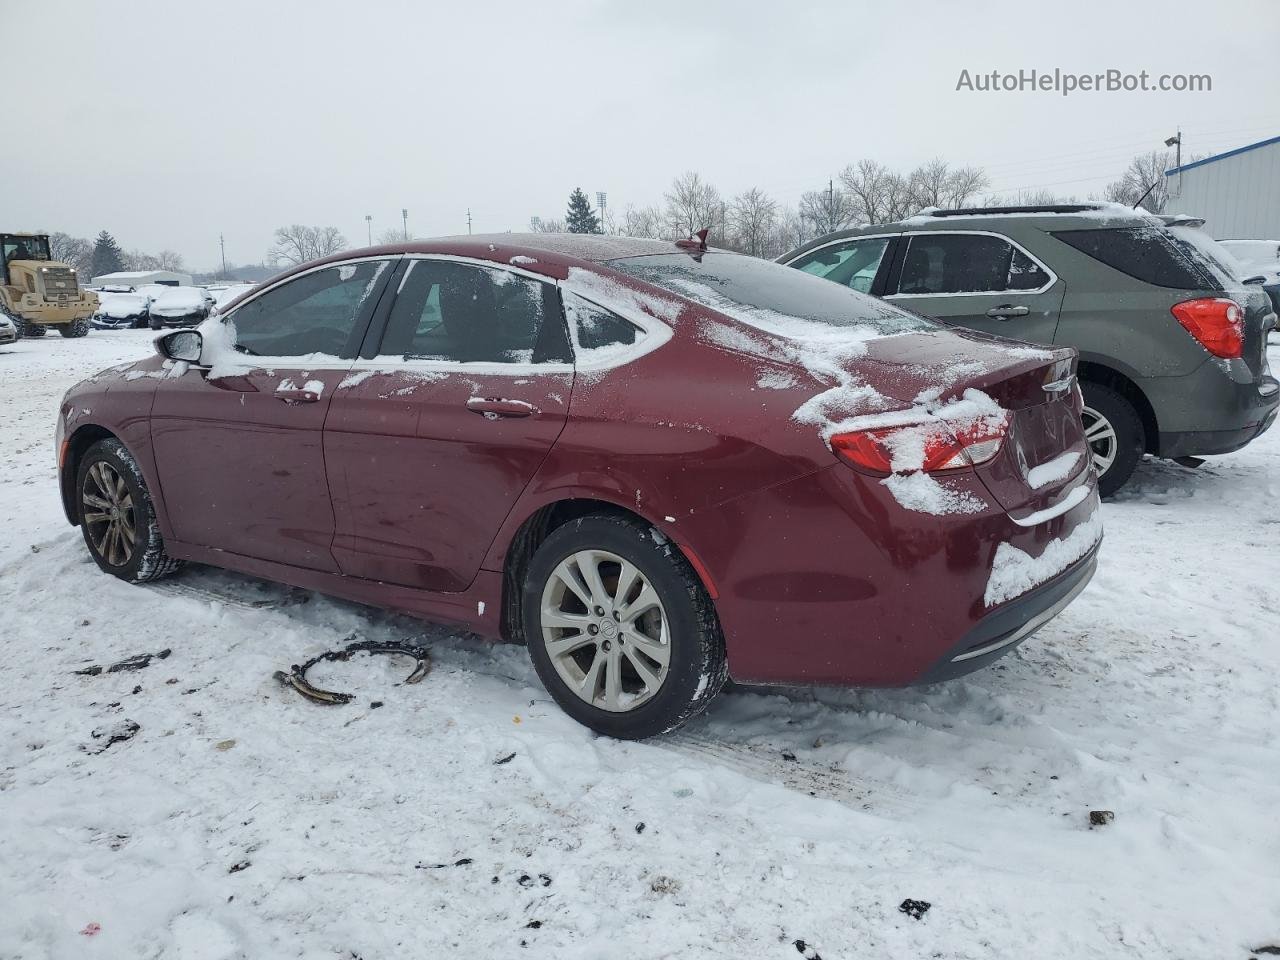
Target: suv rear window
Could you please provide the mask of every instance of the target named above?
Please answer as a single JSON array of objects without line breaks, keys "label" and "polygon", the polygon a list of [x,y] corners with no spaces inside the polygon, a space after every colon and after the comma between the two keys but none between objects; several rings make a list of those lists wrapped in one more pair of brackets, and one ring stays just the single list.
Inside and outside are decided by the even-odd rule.
[{"label": "suv rear window", "polygon": [[1136,279],[1161,287],[1188,290],[1221,292],[1222,286],[1213,267],[1189,244],[1177,242],[1163,229],[1153,225],[1116,228],[1054,231],[1053,236],[1100,262]]},{"label": "suv rear window", "polygon": [[703,305],[741,321],[777,333],[791,320],[799,319],[840,327],[869,327],[882,335],[934,328],[933,322],[838,284],[774,262],[738,254],[710,252],[696,258],[687,254],[661,254],[605,261],[609,267]]}]

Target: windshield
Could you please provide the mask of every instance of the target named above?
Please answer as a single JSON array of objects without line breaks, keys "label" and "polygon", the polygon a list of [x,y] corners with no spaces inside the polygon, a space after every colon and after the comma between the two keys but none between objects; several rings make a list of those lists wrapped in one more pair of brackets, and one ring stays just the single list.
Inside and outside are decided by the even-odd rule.
[{"label": "windshield", "polygon": [[777,263],[737,254],[709,252],[698,258],[685,254],[662,254],[606,261],[607,266],[770,332],[791,335],[795,319],[832,327],[869,328],[882,335],[934,328],[933,322],[838,284]]},{"label": "windshield", "polygon": [[0,244],[3,254],[3,259],[6,264],[14,260],[36,260],[47,261],[51,259],[47,237],[26,237],[4,236]]}]

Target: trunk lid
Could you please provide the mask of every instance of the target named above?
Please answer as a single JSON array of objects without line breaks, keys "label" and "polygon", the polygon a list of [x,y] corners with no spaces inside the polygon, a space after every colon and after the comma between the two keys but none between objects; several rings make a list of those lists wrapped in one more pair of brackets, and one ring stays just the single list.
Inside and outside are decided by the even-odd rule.
[{"label": "trunk lid", "polygon": [[968,389],[982,391],[1008,414],[1008,431],[997,455],[974,469],[994,499],[1018,521],[1060,503],[1093,469],[1080,418],[1081,402],[1075,379],[1077,352],[1071,348],[1047,348],[1006,340],[963,329],[906,334],[869,341],[866,354],[858,362],[880,392],[906,404],[922,406],[946,420],[946,403],[961,398]]}]

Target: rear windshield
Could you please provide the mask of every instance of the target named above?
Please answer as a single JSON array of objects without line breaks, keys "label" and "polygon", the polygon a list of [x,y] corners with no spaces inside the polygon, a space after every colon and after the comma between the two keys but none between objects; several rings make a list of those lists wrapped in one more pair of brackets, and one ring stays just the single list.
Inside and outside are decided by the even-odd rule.
[{"label": "rear windshield", "polygon": [[1153,225],[1114,228],[1056,231],[1051,235],[1093,258],[1131,277],[1157,286],[1194,291],[1223,291],[1220,271],[1193,245],[1170,234],[1166,229]]},{"label": "rear windshield", "polygon": [[660,254],[607,261],[607,265],[631,276],[718,311],[733,318],[776,333],[787,334],[788,322],[797,319],[838,327],[869,328],[882,335],[934,328],[933,322],[827,280],[773,262],[737,254],[708,252],[699,259],[687,254]]}]

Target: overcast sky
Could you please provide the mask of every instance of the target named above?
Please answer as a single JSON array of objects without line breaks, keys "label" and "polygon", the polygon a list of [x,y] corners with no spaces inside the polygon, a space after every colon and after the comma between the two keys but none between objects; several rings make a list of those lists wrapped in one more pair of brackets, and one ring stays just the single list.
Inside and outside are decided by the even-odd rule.
[{"label": "overcast sky", "polygon": [[[530,216],[562,217],[570,189],[607,190],[610,208],[657,203],[673,176],[694,168],[728,195],[758,185],[787,205],[864,156],[906,168],[935,156],[986,167],[997,190],[1046,188],[1083,197],[1115,179],[1134,153],[1156,147],[1181,124],[1188,153],[1212,153],[1280,134],[1280,3],[1270,0],[1205,3],[1033,2],[677,2],[427,3],[132,0],[128,3],[0,1],[5,89],[0,154],[0,228],[60,230],[88,237],[108,228],[126,249],[177,249],[195,269],[215,266],[222,232],[230,262],[259,262],[281,223],[336,225],[354,245],[364,245],[368,213],[376,236],[409,209],[410,229],[419,236],[466,232],[469,206],[476,231],[525,230]],[[1209,93],[957,93],[960,70],[1210,73]]]}]

